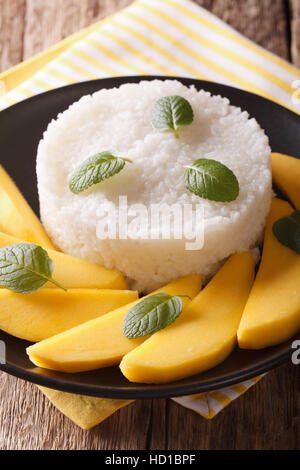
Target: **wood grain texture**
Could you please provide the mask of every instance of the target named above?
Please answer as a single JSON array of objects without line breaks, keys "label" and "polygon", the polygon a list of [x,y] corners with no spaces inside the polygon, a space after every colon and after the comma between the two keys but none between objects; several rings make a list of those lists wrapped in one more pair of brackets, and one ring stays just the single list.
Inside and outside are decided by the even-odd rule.
[{"label": "wood grain texture", "polygon": [[290,0],[290,10],[292,15],[291,28],[291,50],[292,60],[294,64],[300,67],[300,0]]},{"label": "wood grain texture", "polygon": [[68,36],[116,11],[129,5],[133,0],[55,0],[50,1],[40,0],[26,0],[26,21],[24,35],[24,59],[28,58],[63,39]]},{"label": "wood grain texture", "polygon": [[[0,72],[21,61],[26,59],[73,33],[130,4],[133,0],[50,0],[0,0]],[[300,0],[195,0],[196,3],[208,9],[249,38],[262,46],[286,59],[292,58],[298,65],[300,45],[299,8]],[[289,12],[293,14],[293,19],[290,24]],[[290,39],[290,27],[293,31]]]},{"label": "wood grain texture", "polygon": [[0,0],[0,71],[5,70],[20,62],[23,57],[23,38],[25,23],[26,0]]},{"label": "wood grain texture", "polygon": [[299,449],[299,399],[297,393],[299,389],[299,368],[291,365],[287,365],[270,373],[243,396],[234,402],[213,420],[207,421],[191,411],[184,408],[169,400],[146,400],[138,401],[121,410],[90,431],[82,431],[54,408],[51,404],[34,385],[16,379],[5,374],[1,374],[0,400],[0,450],[10,449],[83,450],[87,449],[120,450],[150,449],[157,450],[195,450],[210,449],[239,450],[262,450],[286,450]]},{"label": "wood grain texture", "polygon": [[270,51],[286,59],[290,57],[288,38],[288,19],[286,13],[286,7],[285,0],[195,0],[199,5],[203,6],[232,26],[247,37]]},{"label": "wood grain texture", "polygon": [[[0,449],[59,449],[63,450],[88,449],[155,449],[246,449],[299,449],[299,412],[300,408],[299,387],[300,369],[289,364],[270,373],[260,382],[210,422],[169,400],[150,400],[138,401],[116,413],[100,425],[90,431],[82,431],[59,412],[52,405],[35,386],[4,374],[0,372]],[[0,71],[5,69],[29,57],[74,32],[131,3],[132,0],[0,0]],[[300,0],[194,0],[199,4],[210,10],[251,39],[273,52],[300,65],[300,4]]]}]

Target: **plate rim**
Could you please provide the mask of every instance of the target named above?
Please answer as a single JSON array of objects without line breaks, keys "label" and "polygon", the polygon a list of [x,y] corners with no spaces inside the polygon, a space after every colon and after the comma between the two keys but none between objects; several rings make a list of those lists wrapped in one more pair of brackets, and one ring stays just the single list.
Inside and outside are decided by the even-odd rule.
[{"label": "plate rim", "polygon": [[[121,399],[143,399],[164,398],[190,395],[215,390],[242,382],[263,374],[285,363],[290,359],[293,349],[290,348],[267,361],[238,372],[234,372],[220,378],[208,379],[200,383],[184,384],[178,385],[174,382],[156,385],[152,389],[150,384],[138,384],[139,390],[122,387],[83,384],[66,381],[33,372],[10,363],[0,364],[0,370],[9,374],[37,385],[60,391],[88,396]],[[231,86],[217,82],[188,77],[149,75],[131,75],[129,76],[117,76],[80,82],[60,87],[38,94],[14,104],[0,111],[1,116],[14,112],[20,108],[47,96],[64,92],[64,90],[76,89],[87,86],[99,84],[99,89],[103,88],[112,81],[119,82],[118,86],[124,83],[134,83],[145,80],[177,80],[183,83],[193,85],[196,81],[201,87],[207,84],[220,88],[219,95],[224,96],[220,90],[228,89],[252,96],[283,112],[298,118],[300,123],[300,116],[295,112],[283,106],[260,95]]]},{"label": "plate rim", "polygon": [[95,397],[117,399],[144,399],[167,398],[180,397],[217,390],[243,382],[262,375],[288,362],[294,349],[291,349],[272,359],[267,362],[238,373],[234,373],[222,378],[208,380],[199,384],[195,383],[191,384],[177,385],[173,382],[159,385],[155,385],[154,389],[150,389],[151,383],[143,388],[143,384],[139,384],[139,389],[138,391],[127,388],[107,386],[84,385],[53,378],[35,373],[10,364],[4,364],[0,365],[0,370],[20,379],[27,381],[36,385],[68,393]]}]

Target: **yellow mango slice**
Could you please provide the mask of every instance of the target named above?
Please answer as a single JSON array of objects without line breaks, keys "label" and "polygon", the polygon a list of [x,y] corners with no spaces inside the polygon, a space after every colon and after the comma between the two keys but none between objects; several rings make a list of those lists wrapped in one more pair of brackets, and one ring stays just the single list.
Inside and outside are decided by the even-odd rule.
[{"label": "yellow mango slice", "polygon": [[[53,278],[67,289],[76,288],[90,288],[113,289],[128,289],[127,283],[121,273],[115,270],[109,269],[102,266],[79,259],[51,249],[46,249],[47,253],[52,260],[54,265]],[[0,232],[0,248],[2,248],[14,244],[24,243],[24,241]],[[44,286],[48,288],[55,288],[55,285],[49,282]]]},{"label": "yellow mango slice", "polygon": [[114,309],[127,304],[138,298],[138,292],[122,290],[116,290],[76,289],[65,292],[59,289],[48,289],[44,288],[32,294],[26,295],[14,293],[6,289],[0,289],[0,329],[10,334],[19,338],[34,342],[43,340],[107,313]]},{"label": "yellow mango slice", "polygon": [[279,243],[273,234],[272,228],[275,221],[290,214],[293,210],[289,203],[278,199],[273,199],[270,213],[268,217],[262,258],[260,267],[254,284],[244,311],[238,331],[238,341],[240,348],[249,349],[262,349],[282,342],[293,336],[300,328],[300,255]]},{"label": "yellow mango slice", "polygon": [[282,192],[293,204],[300,211],[300,160],[296,158],[289,156],[277,153],[272,153],[271,157],[272,159],[272,168],[273,180]]},{"label": "yellow mango slice", "polygon": [[[143,342],[147,338],[127,339],[122,333],[124,317],[131,308],[140,301],[135,302],[115,310],[100,318],[95,319],[47,340],[41,342],[28,348],[27,352],[32,362],[38,366],[50,369],[66,372],[80,372],[119,364],[123,356]],[[171,283],[153,293],[165,292],[171,295],[186,295],[192,297],[198,294],[201,288],[201,275],[190,275]],[[191,301],[184,297],[183,302],[185,304]]]},{"label": "yellow mango slice", "polygon": [[31,243],[37,244],[45,248],[50,248],[54,249],[54,247],[50,240],[37,216],[34,213],[13,181],[0,164],[0,231],[19,238]]},{"label": "yellow mango slice", "polygon": [[254,261],[249,253],[234,254],[225,264],[202,292],[189,303],[180,316],[172,325],[152,335],[148,340],[125,356],[120,365],[121,371],[131,382],[158,383],[170,382],[202,372],[215,366],[224,360],[232,351],[236,343],[236,335],[242,313],[248,297],[254,278]]}]

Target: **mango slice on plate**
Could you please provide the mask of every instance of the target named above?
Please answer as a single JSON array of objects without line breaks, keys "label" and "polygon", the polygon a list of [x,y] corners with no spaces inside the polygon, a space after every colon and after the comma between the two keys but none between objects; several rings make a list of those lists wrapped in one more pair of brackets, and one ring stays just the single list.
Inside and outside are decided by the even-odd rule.
[{"label": "mango slice on plate", "polygon": [[277,153],[272,153],[271,157],[272,159],[272,168],[273,180],[282,192],[293,204],[300,211],[300,160],[296,158],[289,156]]},{"label": "mango slice on plate", "polygon": [[[123,321],[126,314],[131,308],[140,301],[136,301],[130,304],[113,311],[102,317],[91,321],[28,348],[27,352],[32,362],[38,366],[46,368],[70,373],[86,371],[119,364],[123,356],[133,349],[140,345],[147,337],[132,339],[127,339],[123,334]],[[190,297],[195,297],[199,292],[201,288],[201,275],[190,275],[171,283],[155,292],[165,292],[171,295],[186,295]],[[191,300],[184,298],[182,303],[187,304]]]},{"label": "mango slice on plate", "polygon": [[19,238],[31,243],[40,245],[45,248],[50,248],[54,249],[54,247],[50,240],[37,216],[34,213],[13,181],[0,164],[0,231]]},{"label": "mango slice on plate", "polygon": [[6,289],[0,289],[0,329],[10,334],[19,338],[34,342],[53,336],[90,320],[101,316],[112,310],[136,300],[138,296],[137,292],[122,290],[110,290],[76,289],[65,292],[59,289],[48,289],[44,288],[34,293],[26,295],[14,293]]},{"label": "mango slice on plate", "polygon": [[[102,266],[79,259],[51,249],[46,250],[52,260],[54,265],[53,278],[67,289],[76,288],[122,289],[128,289],[127,283],[121,273],[115,270],[109,269]],[[0,248],[14,244],[24,243],[24,241],[0,232]],[[46,288],[55,288],[55,286],[51,283],[47,283]]]},{"label": "mango slice on plate", "polygon": [[122,372],[126,378],[133,382],[150,383],[159,383],[170,382],[202,372],[215,366],[224,360],[232,351],[236,343],[236,335],[242,313],[248,297],[254,278],[254,261],[249,253],[234,254],[225,264],[202,292],[187,305],[179,318],[170,326],[154,334],[140,346],[127,354],[123,359],[120,366]]},{"label": "mango slice on plate", "polygon": [[273,234],[272,228],[275,221],[292,213],[294,209],[286,202],[275,198],[272,202],[271,210],[268,217],[262,258],[260,267],[254,284],[244,311],[238,331],[238,340],[240,348],[249,349],[261,349],[284,342],[295,334],[300,328],[300,255],[280,243]]}]

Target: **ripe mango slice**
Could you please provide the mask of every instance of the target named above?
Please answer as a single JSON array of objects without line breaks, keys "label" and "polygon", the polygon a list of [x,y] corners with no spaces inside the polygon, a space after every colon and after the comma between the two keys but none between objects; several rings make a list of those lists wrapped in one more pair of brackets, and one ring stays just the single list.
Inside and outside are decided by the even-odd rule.
[{"label": "ripe mango slice", "polygon": [[273,179],[277,186],[282,191],[298,210],[300,210],[300,160],[293,157],[277,153],[272,153],[271,157],[272,159],[272,169]]},{"label": "ripe mango slice", "polygon": [[12,180],[0,164],[0,231],[19,238],[31,243],[37,244],[45,248],[50,248],[55,249],[39,220],[30,207]]},{"label": "ripe mango slice", "polygon": [[95,318],[99,317],[104,314],[123,305],[130,303],[138,298],[138,292],[122,290],[110,290],[76,289],[65,292],[59,289],[48,289],[44,288],[34,293],[27,295],[17,294],[5,289],[0,289],[0,329],[10,334],[19,338],[34,342],[43,340]]},{"label": "ripe mango slice", "polygon": [[[102,266],[79,259],[51,249],[47,249],[47,251],[54,264],[53,278],[67,289],[76,288],[90,288],[113,289],[128,289],[127,283],[121,273],[115,270],[109,269]],[[0,232],[0,248],[2,248],[14,244],[24,243],[24,241]],[[51,288],[56,288],[52,283],[47,283],[44,287]]]},{"label": "ripe mango slice", "polygon": [[[80,372],[119,364],[123,356],[133,349],[141,344],[147,338],[128,339],[122,334],[123,321],[126,314],[138,301],[115,310],[100,318],[95,319],[47,340],[41,342],[28,348],[27,352],[32,362],[38,366],[50,369],[66,372]],[[201,275],[190,275],[171,283],[155,292],[165,292],[171,295],[186,295],[192,297],[198,294],[201,288]],[[185,304],[191,301],[184,297],[183,302]]]},{"label": "ripe mango slice", "polygon": [[254,261],[249,253],[234,254],[225,264],[202,292],[189,303],[180,316],[172,325],[152,335],[148,340],[125,356],[122,361],[120,367],[126,378],[133,382],[152,383],[159,383],[170,382],[202,372],[215,366],[224,360],[232,351],[236,343],[236,334],[242,313],[254,279]]},{"label": "ripe mango slice", "polygon": [[273,199],[270,213],[268,217],[262,258],[260,267],[254,284],[244,311],[238,331],[238,340],[240,348],[249,349],[262,349],[282,342],[293,336],[300,328],[300,255],[279,243],[273,234],[272,229],[274,222],[281,218],[286,216],[293,212],[292,208],[287,202],[277,199]]}]

